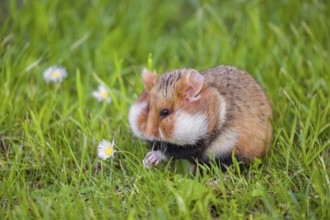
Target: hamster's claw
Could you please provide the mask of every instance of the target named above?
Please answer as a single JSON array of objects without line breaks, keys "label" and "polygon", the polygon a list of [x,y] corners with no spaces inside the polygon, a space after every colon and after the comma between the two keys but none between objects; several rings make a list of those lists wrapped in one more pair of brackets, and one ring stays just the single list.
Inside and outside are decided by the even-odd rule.
[{"label": "hamster's claw", "polygon": [[145,157],[142,162],[144,167],[146,168],[150,168],[154,166],[157,166],[162,159],[163,157],[163,153],[159,150],[155,151],[149,151]]}]

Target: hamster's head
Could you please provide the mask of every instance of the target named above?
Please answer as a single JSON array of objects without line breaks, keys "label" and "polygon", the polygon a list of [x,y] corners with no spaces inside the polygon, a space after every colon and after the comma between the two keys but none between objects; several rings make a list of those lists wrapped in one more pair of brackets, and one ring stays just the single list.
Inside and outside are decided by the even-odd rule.
[{"label": "hamster's head", "polygon": [[131,107],[129,113],[129,123],[132,130],[135,135],[142,139],[152,141],[162,141],[172,143],[178,145],[193,145],[206,136],[208,127],[207,113],[205,113],[205,107],[201,101],[204,85],[204,77],[194,69],[181,69],[166,73],[158,77],[156,73],[144,69],[142,74],[145,90]]}]

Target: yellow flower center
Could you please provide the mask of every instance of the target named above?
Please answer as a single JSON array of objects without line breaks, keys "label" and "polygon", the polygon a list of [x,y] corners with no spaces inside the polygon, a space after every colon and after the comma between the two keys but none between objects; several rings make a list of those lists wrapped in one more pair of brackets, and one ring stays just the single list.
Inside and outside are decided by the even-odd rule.
[{"label": "yellow flower center", "polygon": [[111,147],[107,147],[105,150],[106,155],[111,155],[113,153],[113,149]]},{"label": "yellow flower center", "polygon": [[101,97],[103,98],[107,98],[108,97],[108,93],[106,91],[102,91],[104,92],[101,92]]},{"label": "yellow flower center", "polygon": [[57,72],[53,72],[52,74],[52,78],[58,78],[59,77],[59,73]]}]

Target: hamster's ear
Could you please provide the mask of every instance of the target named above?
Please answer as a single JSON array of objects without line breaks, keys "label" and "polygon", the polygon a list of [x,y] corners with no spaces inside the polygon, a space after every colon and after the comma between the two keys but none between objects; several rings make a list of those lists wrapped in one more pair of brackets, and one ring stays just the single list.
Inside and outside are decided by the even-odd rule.
[{"label": "hamster's ear", "polygon": [[193,101],[198,99],[200,98],[196,96],[200,93],[204,83],[204,76],[202,75],[197,71],[192,69],[193,70],[188,70],[186,74],[183,77],[184,82],[185,86],[184,87],[185,89],[184,94],[187,99],[188,97],[188,100]]},{"label": "hamster's ear", "polygon": [[142,72],[142,76],[145,88],[148,93],[151,90],[155,84],[157,80],[157,75],[155,71],[154,72],[147,70],[149,69],[143,68]]}]

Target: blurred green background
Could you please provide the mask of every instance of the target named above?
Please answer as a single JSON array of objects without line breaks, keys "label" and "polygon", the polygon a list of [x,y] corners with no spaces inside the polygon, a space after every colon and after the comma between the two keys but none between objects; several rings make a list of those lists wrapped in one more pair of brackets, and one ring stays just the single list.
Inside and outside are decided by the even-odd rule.
[{"label": "blurred green background", "polygon": [[[78,1],[53,1],[1,0],[0,6],[0,216],[5,219],[150,219],[270,219],[330,219],[329,155],[330,137],[329,71],[330,31],[330,2],[325,0],[296,1],[292,0],[267,1],[263,0],[209,1],[190,0],[182,1],[129,0],[125,1],[86,0]],[[201,71],[220,64],[230,64],[246,70],[252,74],[266,91],[274,109],[274,142],[268,155],[245,169],[233,165],[225,175],[217,167],[211,167],[207,176],[192,176],[179,166],[173,172],[162,167],[146,171],[141,162],[147,150],[144,143],[132,137],[126,118],[129,106],[143,89],[140,73],[144,66],[161,72],[182,67],[190,67]],[[48,66],[61,65],[68,70],[68,77],[60,84],[46,84],[41,74]],[[116,141],[116,149],[120,151],[113,160],[103,161],[97,159],[96,146],[103,138]],[[107,85],[112,98],[111,104],[97,102],[91,94],[101,82]],[[210,187],[209,183],[215,179],[220,180],[217,187]]]}]

